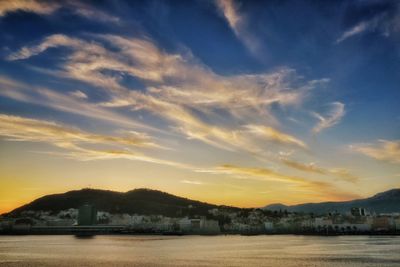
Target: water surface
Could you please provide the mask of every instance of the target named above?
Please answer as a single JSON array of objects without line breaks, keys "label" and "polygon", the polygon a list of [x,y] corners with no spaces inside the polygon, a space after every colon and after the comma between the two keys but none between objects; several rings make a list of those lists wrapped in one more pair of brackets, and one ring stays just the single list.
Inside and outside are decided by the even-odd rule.
[{"label": "water surface", "polygon": [[270,266],[279,267],[323,266],[327,267],[348,266],[400,266],[400,237],[380,236],[341,236],[331,237],[283,235],[269,236],[185,236],[178,237],[168,236],[137,236],[118,235],[114,236],[98,236],[91,238],[77,238],[73,236],[0,236],[0,266],[149,266]]}]

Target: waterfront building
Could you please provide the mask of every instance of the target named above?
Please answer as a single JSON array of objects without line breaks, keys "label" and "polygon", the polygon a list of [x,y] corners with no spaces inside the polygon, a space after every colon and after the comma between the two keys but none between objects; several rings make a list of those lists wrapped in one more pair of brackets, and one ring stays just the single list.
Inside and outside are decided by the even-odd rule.
[{"label": "waterfront building", "polygon": [[343,233],[360,232],[367,232],[371,230],[371,225],[362,223],[354,223],[356,224],[348,223],[343,223],[339,224],[333,224],[332,227],[333,228],[335,232]]},{"label": "waterfront building", "polygon": [[273,222],[267,221],[268,222],[264,222],[264,227],[267,232],[273,231],[274,229],[274,227]]},{"label": "waterfront building", "polygon": [[200,218],[195,218],[191,219],[186,217],[187,218],[183,218],[178,222],[180,230],[184,232],[201,233],[208,233],[212,234],[220,232],[220,228],[218,222],[219,221],[212,220],[208,220],[204,217]]},{"label": "waterfront building", "polygon": [[396,230],[400,232],[400,217],[396,217],[394,220]]},{"label": "waterfront building", "polygon": [[[73,219],[56,219],[52,220],[46,221],[46,226],[72,226],[76,224],[76,221]],[[37,223],[36,225],[38,225]]]},{"label": "waterfront building", "polygon": [[109,225],[131,225],[132,221],[132,216],[131,216],[128,214],[112,214],[110,217]]},{"label": "waterfront building", "polygon": [[350,212],[352,216],[358,217],[362,217],[370,215],[369,214],[369,212],[364,208],[358,207],[354,207],[352,208],[351,208]]},{"label": "waterfront building", "polygon": [[95,225],[97,222],[97,211],[95,207],[93,205],[85,204],[79,208],[78,215],[78,225],[84,226],[87,225]]},{"label": "waterfront building", "polygon": [[373,230],[378,231],[390,231],[395,229],[396,227],[394,218],[390,216],[377,216],[379,217],[374,217],[373,220],[372,226]]}]

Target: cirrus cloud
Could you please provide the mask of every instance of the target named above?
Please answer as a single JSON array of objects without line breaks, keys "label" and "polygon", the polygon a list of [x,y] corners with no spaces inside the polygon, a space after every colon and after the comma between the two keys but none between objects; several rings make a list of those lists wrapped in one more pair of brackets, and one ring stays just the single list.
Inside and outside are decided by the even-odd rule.
[{"label": "cirrus cloud", "polygon": [[[251,119],[254,125],[260,125],[256,121],[268,119],[271,126],[278,123],[272,111],[272,106],[295,107],[299,105],[310,91],[321,83],[326,83],[327,79],[303,81],[294,70],[283,68],[271,73],[251,74],[242,74],[230,76],[218,75],[193,57],[190,53],[180,54],[169,54],[159,48],[148,38],[129,38],[112,35],[90,35],[91,41],[58,34],[47,37],[37,45],[23,47],[8,56],[9,61],[21,60],[38,55],[50,48],[66,47],[72,52],[54,73],[59,76],[73,79],[87,83],[103,90],[109,97],[109,101],[98,103],[99,106],[111,108],[123,107],[134,111],[145,110],[173,124],[171,128],[191,139],[197,139],[211,145],[230,150],[239,148],[252,152],[256,150],[252,140],[241,133],[243,125]],[[287,134],[280,133],[270,126],[264,126],[262,135],[269,140],[305,148],[305,143]],[[123,75],[128,75],[139,79],[147,86],[144,93],[125,86],[121,81]],[[222,111],[230,116],[224,123],[235,121],[234,125],[223,125],[218,120],[218,114]],[[261,132],[252,127],[251,131],[256,135]]]},{"label": "cirrus cloud", "polygon": [[358,144],[350,145],[350,150],[360,153],[364,155],[378,160],[385,161],[397,164],[400,164],[400,140],[377,140],[379,141],[374,143],[370,143]]},{"label": "cirrus cloud", "polygon": [[316,112],[312,112],[312,115],[319,120],[319,121],[316,126],[312,129],[312,132],[316,134],[321,132],[323,130],[331,127],[339,123],[345,114],[345,104],[344,104],[340,102],[334,102],[330,104],[331,108],[327,115],[322,115]]},{"label": "cirrus cloud", "polygon": [[341,190],[331,183],[323,181],[309,180],[301,177],[284,174],[268,168],[262,167],[246,167],[229,164],[224,164],[211,169],[204,169],[196,170],[199,172],[217,174],[223,174],[234,177],[238,179],[254,179],[262,181],[276,182],[296,188],[299,190],[303,190],[309,193],[313,193],[326,198],[331,199],[343,200],[344,199],[351,199],[358,196],[355,194],[349,193]]},{"label": "cirrus cloud", "polygon": [[304,142],[293,136],[282,132],[278,130],[271,127],[259,125],[246,125],[245,128],[249,130],[249,132],[266,139],[268,140],[277,142],[282,144],[293,145],[304,149],[308,147],[307,146]]},{"label": "cirrus cloud", "polygon": [[7,1],[0,1],[0,17],[4,16],[8,13],[19,11],[31,12],[41,14],[50,14],[52,13],[60,7],[57,3],[48,2],[33,0],[11,0]]},{"label": "cirrus cloud", "polygon": [[0,1],[0,17],[8,15],[8,14],[20,11],[35,13],[41,15],[48,15],[52,14],[58,10],[64,8],[77,15],[88,19],[98,21],[105,22],[120,23],[120,19],[104,12],[84,2],[78,1],[79,0],[62,1],[52,0],[54,1],[32,0],[9,0],[5,1]]},{"label": "cirrus cloud", "polygon": [[4,137],[7,141],[34,142],[46,143],[61,149],[61,152],[57,151],[40,151],[38,152],[61,156],[67,158],[83,161],[113,159],[125,159],[165,165],[179,168],[190,169],[187,165],[177,162],[170,161],[147,155],[143,150],[154,149],[165,149],[156,143],[147,134],[135,132],[125,132],[124,135],[116,136],[97,134],[92,133],[75,128],[65,126],[55,122],[35,119],[3,114],[0,114],[0,136]]},{"label": "cirrus cloud", "polygon": [[248,22],[246,16],[239,12],[239,4],[232,0],[216,0],[216,4],[219,9],[238,39],[242,41],[244,45],[248,48],[253,55],[259,55],[261,47],[261,45],[257,38],[252,34],[249,30]]}]

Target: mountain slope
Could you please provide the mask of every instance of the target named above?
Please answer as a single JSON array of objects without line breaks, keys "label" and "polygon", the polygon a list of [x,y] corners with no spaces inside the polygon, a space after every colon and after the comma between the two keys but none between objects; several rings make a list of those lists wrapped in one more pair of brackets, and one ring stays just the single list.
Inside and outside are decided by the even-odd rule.
[{"label": "mountain slope", "polygon": [[[144,215],[157,214],[172,217],[191,215],[208,215],[208,210],[210,209],[223,207],[227,209],[238,211],[243,209],[233,207],[219,206],[176,196],[156,190],[144,189],[136,189],[125,193],[105,190],[91,189],[82,189],[59,194],[48,195],[37,199],[12,211],[5,215],[12,216],[18,216],[21,212],[30,210],[39,211],[50,211],[56,213],[71,208],[77,208],[84,204],[92,204],[99,210],[113,213],[146,214]],[[335,211],[344,212],[349,211],[351,207],[362,207],[378,213],[391,212],[400,212],[400,189],[395,189],[380,193],[369,198],[340,202],[309,203],[290,206],[279,204],[268,205],[263,209],[272,210],[286,210],[292,212],[312,212],[316,214],[320,214]]]},{"label": "mountain slope", "polygon": [[11,211],[8,215],[12,216],[16,216],[23,211],[30,210],[38,211],[39,210],[57,212],[71,208],[77,208],[84,204],[93,204],[98,210],[105,211],[112,213],[149,214],[158,214],[168,216],[179,216],[186,215],[191,213],[199,215],[206,215],[208,210],[219,206],[175,196],[170,194],[155,190],[145,189],[137,189],[123,193],[119,192],[105,190],[91,189],[82,189],[59,194],[48,195],[37,199],[28,204]]},{"label": "mountain slope", "polygon": [[274,210],[286,210],[290,212],[312,212],[318,214],[326,213],[332,211],[344,212],[348,211],[353,207],[362,207],[374,212],[379,213],[400,212],[400,189],[393,189],[388,191],[377,194],[369,198],[349,201],[337,202],[310,203],[288,206],[281,204],[272,204],[265,207],[263,209]]}]

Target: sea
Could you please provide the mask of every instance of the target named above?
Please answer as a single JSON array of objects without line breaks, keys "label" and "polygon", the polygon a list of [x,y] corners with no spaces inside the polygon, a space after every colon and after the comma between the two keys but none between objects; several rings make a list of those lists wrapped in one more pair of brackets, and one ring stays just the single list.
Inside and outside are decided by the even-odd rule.
[{"label": "sea", "polygon": [[230,235],[208,236],[162,236],[102,235],[82,238],[68,235],[55,235],[51,236],[39,235],[29,235],[25,236],[0,236],[0,266],[55,266],[59,267],[68,266],[264,266],[283,267],[322,266],[326,267],[349,266],[400,266],[400,236],[312,236],[290,235],[266,235],[252,236]]}]

